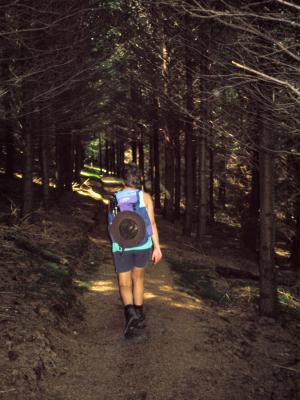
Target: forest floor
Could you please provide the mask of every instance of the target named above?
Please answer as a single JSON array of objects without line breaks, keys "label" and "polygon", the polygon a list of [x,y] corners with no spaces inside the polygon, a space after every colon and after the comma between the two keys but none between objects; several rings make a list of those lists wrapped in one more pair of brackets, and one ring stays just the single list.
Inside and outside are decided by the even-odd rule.
[{"label": "forest floor", "polygon": [[[119,399],[128,400],[189,400],[280,399],[299,400],[300,357],[299,344],[300,321],[297,317],[299,301],[282,290],[281,316],[277,321],[258,316],[256,265],[247,259],[238,245],[234,231],[220,224],[199,250],[192,246],[190,240],[180,237],[180,227],[157,217],[164,258],[157,266],[150,266],[146,271],[145,305],[147,325],[140,335],[130,340],[124,339],[122,333],[124,324],[123,315],[106,229],[96,201],[88,196],[71,195],[48,213],[40,213],[36,222],[29,225],[25,220],[21,227],[0,225],[6,260],[0,264],[1,278],[6,279],[5,290],[1,287],[1,300],[0,399],[79,400]],[[65,256],[73,270],[72,277],[77,289],[51,275],[47,281],[31,256],[26,258],[26,251],[17,249],[15,243],[6,237],[12,232],[26,236]],[[252,274],[250,278],[222,277],[222,268],[239,269]],[[13,262],[18,263],[18,268],[12,268]]]}]

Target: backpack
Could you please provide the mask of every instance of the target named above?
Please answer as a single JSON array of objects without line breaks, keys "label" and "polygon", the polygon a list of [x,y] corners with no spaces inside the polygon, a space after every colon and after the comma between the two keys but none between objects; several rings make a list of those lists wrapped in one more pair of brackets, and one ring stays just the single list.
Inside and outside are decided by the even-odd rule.
[{"label": "backpack", "polygon": [[108,215],[108,230],[112,241],[118,244],[121,249],[136,247],[145,244],[152,235],[152,227],[148,213],[144,203],[143,194],[142,190],[134,190],[126,189],[116,193],[111,200]]}]

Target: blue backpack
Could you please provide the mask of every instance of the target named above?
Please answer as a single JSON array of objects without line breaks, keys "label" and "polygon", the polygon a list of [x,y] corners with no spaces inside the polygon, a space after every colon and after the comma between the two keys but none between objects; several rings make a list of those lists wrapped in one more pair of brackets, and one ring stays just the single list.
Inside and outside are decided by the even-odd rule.
[{"label": "blue backpack", "polygon": [[110,203],[108,218],[108,229],[112,242],[118,243],[118,244],[121,249],[141,246],[147,242],[149,238],[153,234],[150,219],[144,203],[143,194],[142,190],[133,190],[127,189],[118,192],[114,195]]}]

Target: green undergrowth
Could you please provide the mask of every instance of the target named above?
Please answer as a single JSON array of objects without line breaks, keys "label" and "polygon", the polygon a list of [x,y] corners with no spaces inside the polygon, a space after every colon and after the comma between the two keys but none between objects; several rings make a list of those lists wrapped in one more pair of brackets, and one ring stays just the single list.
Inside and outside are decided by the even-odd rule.
[{"label": "green undergrowth", "polygon": [[[184,290],[191,294],[204,300],[212,301],[214,303],[222,306],[238,304],[251,304],[258,308],[259,300],[259,283],[251,280],[223,278],[215,272],[213,267],[184,261],[184,262],[168,258],[168,262],[172,270],[176,272],[176,284]],[[280,310],[282,314],[300,315],[300,298],[293,292],[293,288],[283,287],[279,287],[277,291]]]},{"label": "green undergrowth", "polygon": [[85,163],[84,168],[92,171],[97,171],[99,173],[105,173],[106,171],[106,170],[99,167],[94,166],[86,164]]},{"label": "green undergrowth", "polygon": [[292,290],[285,288],[279,287],[277,291],[278,295],[278,300],[281,306],[286,307],[288,307],[295,310],[299,312],[299,316],[300,314],[300,298],[293,293]]},{"label": "green undergrowth", "polygon": [[77,289],[79,289],[79,291],[84,292],[89,291],[91,287],[92,283],[92,281],[88,279],[84,278],[79,278],[74,280],[74,283]]},{"label": "green undergrowth", "polygon": [[88,171],[85,170],[81,171],[81,176],[90,178],[101,179],[103,175],[96,172]]},{"label": "green undergrowth", "polygon": [[231,300],[230,294],[227,286],[219,283],[216,274],[212,268],[208,266],[198,265],[187,261],[181,262],[175,260],[171,258],[168,258],[168,262],[172,270],[176,272],[176,284],[183,289],[191,294],[206,300],[212,301],[219,304],[228,304]]}]

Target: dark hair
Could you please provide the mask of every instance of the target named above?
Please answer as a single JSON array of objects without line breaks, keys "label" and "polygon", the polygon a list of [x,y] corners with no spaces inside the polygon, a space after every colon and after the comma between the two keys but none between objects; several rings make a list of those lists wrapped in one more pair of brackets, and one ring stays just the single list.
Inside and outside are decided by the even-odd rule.
[{"label": "dark hair", "polygon": [[122,177],[123,177],[125,186],[131,187],[135,187],[139,189],[141,189],[142,185],[142,175],[141,171],[138,166],[134,163],[128,163],[130,164],[125,164],[124,168],[123,166]]}]

